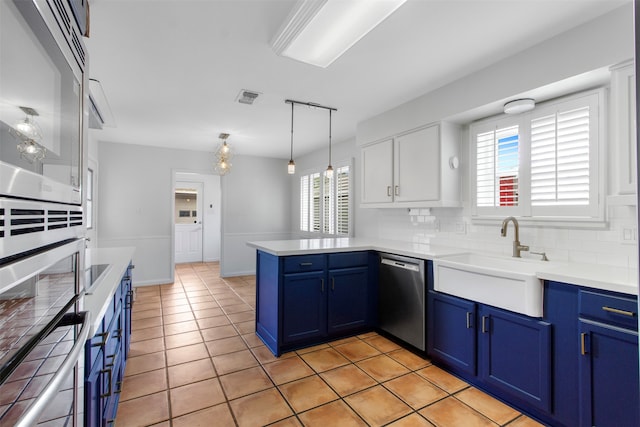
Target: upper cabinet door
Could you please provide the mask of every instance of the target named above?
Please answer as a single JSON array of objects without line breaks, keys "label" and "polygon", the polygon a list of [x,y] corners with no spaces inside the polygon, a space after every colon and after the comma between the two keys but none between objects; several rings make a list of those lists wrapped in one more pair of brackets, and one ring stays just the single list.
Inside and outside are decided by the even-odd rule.
[{"label": "upper cabinet door", "polygon": [[363,148],[361,153],[362,187],[362,203],[391,203],[393,200],[393,140],[389,139]]},{"label": "upper cabinet door", "polygon": [[394,201],[399,202],[430,201],[440,199],[440,144],[439,125],[434,125],[396,138],[394,148],[395,167],[394,172]]}]

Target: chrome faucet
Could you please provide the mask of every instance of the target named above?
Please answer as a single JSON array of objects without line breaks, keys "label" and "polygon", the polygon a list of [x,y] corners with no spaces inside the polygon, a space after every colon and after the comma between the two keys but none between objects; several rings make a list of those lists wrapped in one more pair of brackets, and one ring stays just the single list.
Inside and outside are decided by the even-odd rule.
[{"label": "chrome faucet", "polygon": [[515,234],[513,244],[513,250],[512,257],[521,257],[521,251],[528,251],[530,246],[521,245],[519,239],[519,226],[518,222],[515,217],[511,216],[503,220],[501,230],[501,236],[506,238],[507,234],[507,228],[509,221],[513,221],[514,229]]}]

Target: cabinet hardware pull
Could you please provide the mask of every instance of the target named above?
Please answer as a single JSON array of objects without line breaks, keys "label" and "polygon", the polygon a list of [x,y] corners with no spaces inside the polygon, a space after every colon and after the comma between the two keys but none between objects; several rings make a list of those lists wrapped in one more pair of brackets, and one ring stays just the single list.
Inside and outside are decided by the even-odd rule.
[{"label": "cabinet hardware pull", "polygon": [[391,191],[391,186],[387,186],[387,196],[390,197],[392,196]]},{"label": "cabinet hardware pull", "polygon": [[482,316],[482,333],[487,333],[488,331],[488,329],[486,325],[486,321],[488,318],[488,316]]},{"label": "cabinet hardware pull", "polygon": [[399,196],[399,186],[397,185],[396,184],[394,192],[395,196]]},{"label": "cabinet hardware pull", "polygon": [[106,358],[111,358],[111,363],[108,363],[104,366],[111,368],[109,367],[113,367],[115,363],[115,358],[116,354],[112,354],[114,355],[107,355]]},{"label": "cabinet hardware pull", "polygon": [[100,395],[101,399],[102,398],[110,397],[112,394],[112,369],[110,368],[100,371],[104,374],[104,373],[108,373],[108,385],[109,383],[108,391],[109,389],[108,393]]},{"label": "cabinet hardware pull", "polygon": [[618,309],[606,306],[602,306],[602,310],[613,313],[631,317],[635,317],[635,313],[634,312]]},{"label": "cabinet hardware pull", "polygon": [[321,279],[321,292],[324,292],[324,279],[321,278],[320,281]]},{"label": "cabinet hardware pull", "polygon": [[466,326],[468,329],[472,328],[471,317],[472,313],[471,312],[467,312],[466,315]]},{"label": "cabinet hardware pull", "polygon": [[314,264],[311,262],[302,262],[298,264],[302,267],[311,266]]},{"label": "cabinet hardware pull", "polygon": [[114,391],[114,394],[120,394],[122,391],[122,381],[117,381],[116,384],[118,388]]},{"label": "cabinet hardware pull", "polygon": [[581,355],[587,355],[586,344],[586,338],[588,334],[589,333],[581,333]]},{"label": "cabinet hardware pull", "polygon": [[332,291],[336,290],[335,289],[335,279],[336,278],[332,277]]},{"label": "cabinet hardware pull", "polygon": [[102,337],[102,341],[100,343],[96,343],[92,344],[92,347],[103,347],[105,346],[109,336],[109,332],[106,332],[98,334],[94,335],[96,336],[100,336]]}]

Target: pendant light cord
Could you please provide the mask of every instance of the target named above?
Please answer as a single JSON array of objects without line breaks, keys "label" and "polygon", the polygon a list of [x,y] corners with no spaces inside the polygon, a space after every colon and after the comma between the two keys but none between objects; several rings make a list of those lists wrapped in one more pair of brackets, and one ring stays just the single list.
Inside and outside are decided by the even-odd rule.
[{"label": "pendant light cord", "polygon": [[291,106],[291,151],[290,158],[291,162],[293,160],[292,156],[293,150],[293,144],[294,124],[294,104],[292,101]]}]

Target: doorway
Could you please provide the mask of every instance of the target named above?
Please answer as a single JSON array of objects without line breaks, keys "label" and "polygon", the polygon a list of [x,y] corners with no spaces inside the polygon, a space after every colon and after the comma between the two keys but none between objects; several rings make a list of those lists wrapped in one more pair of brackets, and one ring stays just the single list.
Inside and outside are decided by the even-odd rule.
[{"label": "doorway", "polygon": [[203,184],[199,182],[194,182],[178,181],[174,192],[175,204],[174,212],[175,230],[175,263],[199,262],[203,262],[203,226],[202,222],[203,190]]},{"label": "doorway", "polygon": [[200,262],[211,262],[220,261],[221,243],[221,187],[220,176],[196,172],[177,171],[172,171],[171,212],[171,221],[173,230],[172,247],[173,258],[172,267],[177,263]]}]

